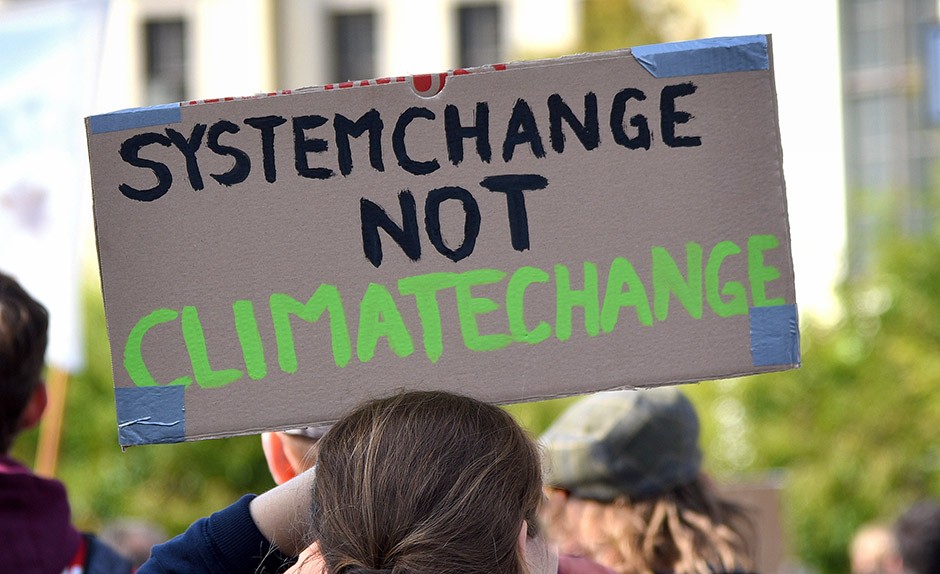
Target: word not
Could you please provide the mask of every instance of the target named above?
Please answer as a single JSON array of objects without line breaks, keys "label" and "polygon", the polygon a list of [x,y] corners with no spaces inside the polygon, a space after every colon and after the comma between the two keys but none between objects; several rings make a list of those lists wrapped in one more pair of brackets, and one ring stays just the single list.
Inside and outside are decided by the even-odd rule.
[{"label": "word not", "polygon": [[[481,214],[477,201],[469,191],[459,186],[448,186],[430,190],[425,201],[425,227],[430,241],[438,252],[455,262],[465,258],[473,252],[481,225]],[[383,251],[378,230],[382,228],[412,261],[417,261],[422,257],[416,203],[410,191],[406,189],[399,194],[399,204],[402,215],[402,226],[397,225],[381,206],[365,198],[360,199],[363,252],[374,267],[379,267],[383,259]],[[524,251],[530,248],[527,210],[523,192],[545,189],[548,185],[547,179],[537,174],[512,174],[486,177],[480,182],[481,186],[492,192],[506,195],[511,244],[516,251]],[[449,200],[460,202],[464,215],[463,237],[458,248],[451,248],[445,242],[441,232],[440,215],[441,204]]]},{"label": "word not", "polygon": [[[496,269],[479,269],[460,273],[444,272],[404,277],[396,283],[399,297],[412,299],[420,324],[406,325],[397,300],[386,285],[370,283],[359,300],[357,329],[354,340],[350,328],[348,309],[337,286],[322,283],[305,302],[283,293],[273,293],[267,302],[277,351],[277,363],[282,373],[296,373],[300,362],[296,350],[297,337],[318,336],[307,331],[295,331],[295,320],[314,324],[327,317],[332,356],[336,367],[346,367],[354,357],[361,363],[371,362],[382,339],[399,359],[414,355],[416,337],[420,337],[426,358],[434,364],[444,353],[441,298],[454,298],[464,347],[472,351],[489,352],[515,344],[537,345],[553,337],[566,342],[574,334],[573,313],[576,308],[582,310],[586,336],[612,333],[622,322],[621,313],[631,309],[634,321],[645,328],[668,319],[675,298],[689,317],[701,320],[706,310],[721,318],[748,314],[749,308],[783,305],[785,299],[768,297],[767,286],[781,275],[778,269],[765,263],[764,254],[780,246],[774,235],[751,235],[743,248],[732,241],[721,241],[707,250],[693,241],[685,245],[685,264],[681,266],[667,249],[653,246],[650,251],[651,272],[644,280],[629,260],[618,256],[607,265],[606,284],[602,290],[597,263],[584,262],[581,269],[581,289],[573,288],[572,271],[567,265],[556,264],[551,272],[527,265],[509,273]],[[220,388],[242,379],[260,380],[268,377],[268,364],[253,300],[237,300],[232,306],[235,331],[242,351],[243,366],[216,369],[210,364],[205,335],[197,307],[185,306],[180,310],[160,308],[141,318],[131,331],[124,346],[124,366],[135,386],[196,385],[205,388]],[[146,335],[154,329],[175,329],[181,334],[192,370],[171,381],[157,382],[146,367],[143,350]],[[533,317],[525,310],[528,291],[553,289],[555,302],[554,316]],[[734,257],[745,257],[747,277],[722,278],[722,265]],[[504,320],[504,332],[481,333],[478,318],[498,312]],[[504,293],[499,300],[472,292],[487,288]]]},{"label": "word not", "polygon": [[[331,118],[315,114],[287,118],[277,115],[246,118],[239,124],[223,118],[212,124],[194,124],[187,135],[168,126],[163,132],[146,132],[133,135],[122,142],[118,154],[127,165],[151,171],[157,182],[151,188],[141,188],[122,182],[118,188],[126,198],[148,202],[161,198],[172,188],[175,175],[170,166],[149,156],[146,149],[155,145],[178,150],[182,157],[189,186],[196,192],[205,188],[203,169],[206,154],[231,158],[231,168],[208,176],[220,184],[229,187],[245,182],[255,167],[258,155],[266,182],[275,183],[278,179],[278,151],[285,148],[274,144],[278,138],[293,137],[292,156],[296,176],[316,180],[326,180],[337,175],[349,176],[354,170],[351,140],[367,134],[369,166],[377,172],[385,172],[386,150],[390,147],[399,168],[413,175],[428,175],[441,168],[440,156],[457,166],[465,160],[464,140],[473,140],[475,153],[480,162],[491,163],[493,154],[489,102],[475,103],[471,123],[463,124],[461,110],[453,104],[445,106],[442,117],[427,107],[409,107],[399,113],[389,136],[381,113],[373,108],[354,120],[338,112]],[[589,151],[600,147],[601,133],[597,94],[589,92],[584,95],[581,117],[557,92],[546,99],[549,145],[558,155],[566,151],[567,142],[564,125],[574,134],[583,148]],[[638,88],[624,88],[612,97],[608,119],[612,142],[630,150],[649,149],[653,142],[653,131],[646,115],[639,112],[627,118],[627,108],[647,101],[647,95]],[[505,164],[511,162],[519,146],[527,147],[536,158],[546,157],[545,125],[540,127],[530,104],[520,97],[513,106],[501,138],[501,159]],[[689,82],[662,87],[659,97],[659,135],[665,145],[675,148],[701,146],[701,136],[677,134],[677,126],[688,123],[693,117],[691,113],[676,108],[676,99],[693,95],[698,87]],[[414,157],[410,151],[409,131],[418,120],[437,123],[446,148],[433,157]],[[311,165],[311,154],[319,155],[329,151],[331,141],[335,150],[335,162]],[[316,136],[313,131],[328,129],[327,124],[331,124],[333,134]],[[242,135],[244,126],[253,137]],[[415,139],[427,139],[423,131]]]}]

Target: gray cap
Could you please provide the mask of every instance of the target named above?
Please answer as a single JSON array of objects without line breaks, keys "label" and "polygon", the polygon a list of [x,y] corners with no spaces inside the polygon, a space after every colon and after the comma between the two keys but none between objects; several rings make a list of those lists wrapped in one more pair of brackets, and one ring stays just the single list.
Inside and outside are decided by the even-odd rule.
[{"label": "gray cap", "polygon": [[541,437],[548,461],[546,485],[567,490],[576,497],[609,502],[622,494],[632,498],[643,498],[657,495],[694,480],[700,471],[702,455],[698,445],[699,427],[697,415],[691,402],[675,387],[605,392],[595,394],[572,405],[555,421]]}]

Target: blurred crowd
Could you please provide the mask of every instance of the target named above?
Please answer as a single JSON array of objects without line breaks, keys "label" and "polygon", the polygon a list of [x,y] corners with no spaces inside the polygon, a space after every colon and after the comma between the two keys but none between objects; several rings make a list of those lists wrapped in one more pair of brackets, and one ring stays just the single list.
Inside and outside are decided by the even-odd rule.
[{"label": "blurred crowd", "polygon": [[912,505],[892,524],[871,523],[860,528],[853,538],[850,549],[851,568],[852,574],[931,574],[940,572],[940,505],[937,501],[923,500]]}]

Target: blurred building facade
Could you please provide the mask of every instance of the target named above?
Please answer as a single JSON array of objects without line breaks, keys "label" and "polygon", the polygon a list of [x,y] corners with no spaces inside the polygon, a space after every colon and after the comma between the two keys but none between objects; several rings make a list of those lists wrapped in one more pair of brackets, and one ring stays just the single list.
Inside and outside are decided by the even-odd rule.
[{"label": "blurred building facade", "polygon": [[429,73],[519,58],[560,54],[575,49],[579,23],[578,0],[112,0],[104,51],[103,93],[101,111],[177,101],[239,95],[383,76]]},{"label": "blurred building facade", "polygon": [[938,119],[930,113],[931,96],[936,97],[936,57],[940,44],[930,41],[935,36],[939,17],[937,0],[839,0],[843,87],[843,108],[848,222],[848,273],[856,277],[871,268],[880,238],[891,233],[917,234],[932,230],[938,215],[932,196],[937,179],[937,160],[940,155]]}]

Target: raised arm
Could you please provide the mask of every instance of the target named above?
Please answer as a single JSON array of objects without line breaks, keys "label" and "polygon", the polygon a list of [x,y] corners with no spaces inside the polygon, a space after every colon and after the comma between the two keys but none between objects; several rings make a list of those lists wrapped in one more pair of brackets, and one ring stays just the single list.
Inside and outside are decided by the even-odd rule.
[{"label": "raised arm", "polygon": [[182,534],[163,544],[154,547],[150,559],[138,570],[139,574],[182,572],[194,574],[251,574],[282,571],[313,539],[310,516],[311,500],[315,471],[311,469],[298,477],[259,496],[247,495],[228,507],[195,522]]},{"label": "raised arm", "polygon": [[316,466],[289,481],[251,500],[250,511],[253,521],[264,537],[286,555],[296,556],[314,541],[315,537],[311,520],[311,498],[315,480]]}]

